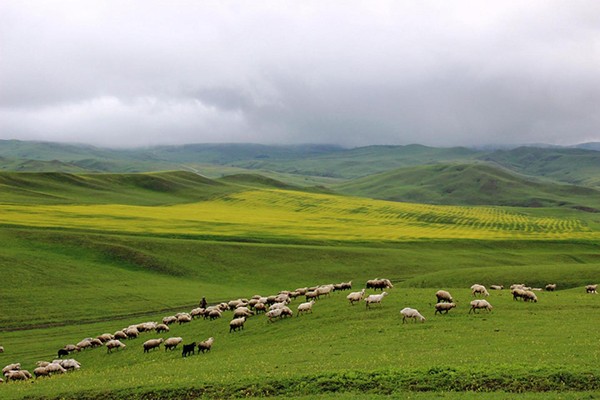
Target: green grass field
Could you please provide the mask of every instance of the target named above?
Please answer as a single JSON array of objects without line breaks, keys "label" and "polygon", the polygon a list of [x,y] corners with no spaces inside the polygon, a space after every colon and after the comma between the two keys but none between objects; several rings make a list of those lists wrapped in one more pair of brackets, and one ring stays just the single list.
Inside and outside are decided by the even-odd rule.
[{"label": "green grass field", "polygon": [[[81,370],[60,376],[0,385],[0,399],[118,398],[123,399],[228,398],[251,397],[339,399],[362,398],[514,398],[600,398],[600,334],[596,322],[600,316],[600,296],[586,294],[582,286],[600,280],[599,222],[597,215],[574,210],[439,206],[387,202],[228,183],[191,182],[186,175],[159,175],[169,185],[140,185],[147,177],[94,178],[95,192],[86,189],[62,191],[62,201],[48,201],[41,190],[23,195],[14,184],[3,191],[0,215],[2,290],[0,298],[0,366],[19,361],[32,372],[37,360],[52,360],[63,345],[146,321],[156,321],[179,311],[190,311],[203,295],[212,303],[258,294],[269,295],[285,289],[353,280],[354,291],[363,287],[367,279],[386,276],[396,284],[380,306],[348,305],[345,291],[317,301],[312,314],[270,322],[262,315],[250,317],[243,331],[229,334],[230,311],[216,321],[200,320],[173,326],[168,334],[143,333],[140,338],[126,341],[127,349],[109,355],[103,347],[73,354],[82,365]],[[559,285],[557,292],[538,292],[538,304],[514,301],[507,290],[491,292],[492,313],[468,314],[471,283],[490,285],[521,282],[540,287],[552,281]],[[141,344],[149,338],[181,336],[185,343],[216,337],[211,353],[182,358],[180,351],[157,350],[144,355]],[[435,291],[442,288],[451,291],[459,305],[447,315],[434,315]],[[427,322],[402,324],[399,312],[403,307],[419,308]],[[52,181],[41,181],[36,187],[54,187]],[[290,305],[295,310],[301,298]]]}]

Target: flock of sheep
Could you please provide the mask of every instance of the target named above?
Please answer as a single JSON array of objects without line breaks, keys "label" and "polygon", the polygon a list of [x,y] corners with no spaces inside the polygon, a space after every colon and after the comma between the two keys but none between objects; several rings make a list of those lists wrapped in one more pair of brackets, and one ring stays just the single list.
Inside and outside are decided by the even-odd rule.
[{"label": "flock of sheep", "polygon": [[[292,317],[294,313],[289,306],[293,299],[304,297],[305,301],[297,306],[296,316],[307,313],[312,313],[313,306],[318,299],[330,296],[331,292],[350,290],[352,286],[352,281],[340,283],[300,288],[293,291],[284,290],[276,295],[266,296],[255,295],[250,299],[237,299],[202,308],[195,308],[190,311],[164,317],[161,322],[145,322],[129,326],[117,331],[113,334],[105,333],[94,338],[88,337],[75,344],[67,344],[57,352],[58,358],[52,361],[38,361],[32,375],[29,371],[22,369],[20,363],[9,364],[1,370],[7,382],[11,380],[28,380],[34,378],[45,377],[80,369],[81,364],[73,358],[64,359],[72,353],[105,346],[109,355],[113,350],[122,350],[128,346],[121,341],[137,338],[146,333],[162,334],[170,331],[173,324],[183,325],[199,318],[214,320],[222,317],[225,312],[231,311],[233,317],[229,324],[229,334],[243,329],[247,318],[261,313],[265,313],[268,323],[286,317]],[[184,344],[182,337],[150,338],[143,342],[142,347],[144,354],[157,349],[162,345],[165,351],[172,351],[182,344],[182,357],[198,354],[210,351],[215,339],[211,337],[203,341]],[[363,301],[367,309],[376,304],[380,304],[388,294],[384,289],[394,288],[389,279],[375,279],[367,281],[366,288],[346,295],[350,305]],[[544,289],[528,287],[524,284],[514,284],[510,288],[514,300],[522,300],[526,302],[538,302],[535,292]],[[437,301],[434,314],[446,314],[457,305],[449,291],[439,290],[435,294]],[[425,318],[417,309],[406,307],[400,311],[403,323],[408,319],[425,322]],[[470,302],[469,313],[483,309],[489,312],[494,308],[486,299],[477,298]],[[484,285],[475,284],[470,287],[473,297],[488,297],[489,293]],[[586,293],[597,294],[597,285],[586,285]],[[381,290],[381,293],[366,295],[366,289]],[[547,284],[545,291],[554,291],[557,284]],[[491,290],[504,290],[503,285],[490,285]],[[0,345],[0,352],[4,352],[4,348]]]}]

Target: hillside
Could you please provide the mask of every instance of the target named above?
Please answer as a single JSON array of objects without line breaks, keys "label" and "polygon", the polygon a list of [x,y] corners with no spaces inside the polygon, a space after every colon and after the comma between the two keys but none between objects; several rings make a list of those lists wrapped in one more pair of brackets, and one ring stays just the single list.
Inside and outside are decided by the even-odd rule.
[{"label": "hillside", "polygon": [[354,180],[331,186],[334,190],[344,194],[388,200],[434,204],[519,206],[524,207],[550,207],[561,206],[600,209],[600,191],[585,187],[536,181],[500,168],[483,163],[473,164],[441,164],[403,168]]}]

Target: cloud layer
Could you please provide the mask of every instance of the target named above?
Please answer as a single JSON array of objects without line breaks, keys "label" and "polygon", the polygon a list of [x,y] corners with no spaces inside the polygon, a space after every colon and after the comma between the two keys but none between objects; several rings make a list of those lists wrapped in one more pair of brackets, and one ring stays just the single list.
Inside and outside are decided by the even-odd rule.
[{"label": "cloud layer", "polygon": [[92,143],[105,146],[123,146],[212,142],[309,143],[334,143],[348,146],[417,143],[443,146],[541,142],[563,144],[600,140],[600,5],[597,1],[366,1],[362,2],[208,1],[106,1],[90,2],[9,0],[0,3],[0,139],[11,138]]}]

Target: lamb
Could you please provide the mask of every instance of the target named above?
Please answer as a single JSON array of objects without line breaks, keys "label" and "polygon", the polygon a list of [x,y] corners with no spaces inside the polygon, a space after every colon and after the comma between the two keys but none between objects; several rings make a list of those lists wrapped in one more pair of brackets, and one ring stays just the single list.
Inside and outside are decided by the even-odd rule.
[{"label": "lamb", "polygon": [[180,337],[170,337],[164,341],[164,345],[165,351],[175,349],[179,344],[183,342],[183,339]]},{"label": "lamb", "polygon": [[206,340],[198,344],[198,351],[203,353],[211,350],[211,348],[214,342],[214,337],[211,337]]},{"label": "lamb", "polygon": [[475,284],[471,286],[471,288],[473,296],[475,296],[479,294],[481,294],[487,297],[488,295],[489,297],[489,293],[485,287],[485,286],[479,284]]},{"label": "lamb", "polygon": [[152,339],[148,340],[145,342],[143,344],[144,353],[150,352],[149,351],[149,350],[157,348],[159,348],[160,345],[163,341],[162,337],[157,339]]},{"label": "lamb", "polygon": [[[411,318],[416,322],[418,318],[421,322],[425,322],[425,317],[422,316],[418,311],[418,310],[411,308],[403,308],[400,312],[403,317],[403,323],[406,323],[406,318]],[[447,303],[442,303],[445,304],[449,304]]]},{"label": "lamb", "polygon": [[586,285],[585,290],[586,288],[586,293],[593,294],[597,294],[597,284],[588,284],[590,285]]},{"label": "lamb", "polygon": [[504,286],[502,285],[490,285],[490,289],[495,290],[503,290],[504,288]]},{"label": "lamb", "polygon": [[471,312],[475,312],[475,310],[480,309],[485,309],[489,312],[491,311],[493,307],[491,305],[488,301],[484,300],[474,300],[470,302],[471,308],[469,311],[469,315]]},{"label": "lamb", "polygon": [[438,290],[435,295],[436,295],[437,301],[438,303],[443,302],[452,303],[453,301],[453,299],[451,295],[448,291],[442,290]]},{"label": "lamb", "polygon": [[369,308],[371,303],[372,304],[378,303],[380,304],[384,297],[388,295],[389,294],[385,291],[378,295],[372,294],[365,298],[366,306],[366,308]]},{"label": "lamb", "polygon": [[316,301],[312,300],[309,302],[302,303],[298,306],[297,310],[298,310],[297,316],[298,316],[302,313],[304,313],[308,312],[312,313],[312,306],[315,302]]},{"label": "lamb", "polygon": [[156,333],[169,332],[170,330],[169,326],[165,324],[158,324],[155,329]]},{"label": "lamb", "polygon": [[186,357],[190,355],[191,354],[195,354],[195,348],[196,344],[197,343],[193,342],[189,344],[184,344],[182,347],[182,357]]},{"label": "lamb", "polygon": [[246,320],[246,317],[239,317],[241,318],[236,318],[230,321],[229,325],[230,327],[229,333],[234,332],[237,330],[243,330],[244,328],[244,324]]},{"label": "lamb", "polygon": [[107,353],[111,353],[112,351],[112,349],[123,349],[127,346],[121,342],[121,341],[117,339],[112,339],[114,340],[111,340],[106,343]]},{"label": "lamb", "polygon": [[357,292],[353,292],[348,295],[347,295],[346,299],[347,298],[352,306],[355,302],[357,302],[361,301],[364,296],[365,290],[365,289],[360,290],[362,291]]},{"label": "lamb", "polygon": [[435,316],[439,311],[440,315],[443,311],[446,315],[449,311],[449,310],[457,306],[456,305],[454,302],[448,303],[444,302],[440,302],[435,305],[435,310],[436,310],[434,314]]}]

